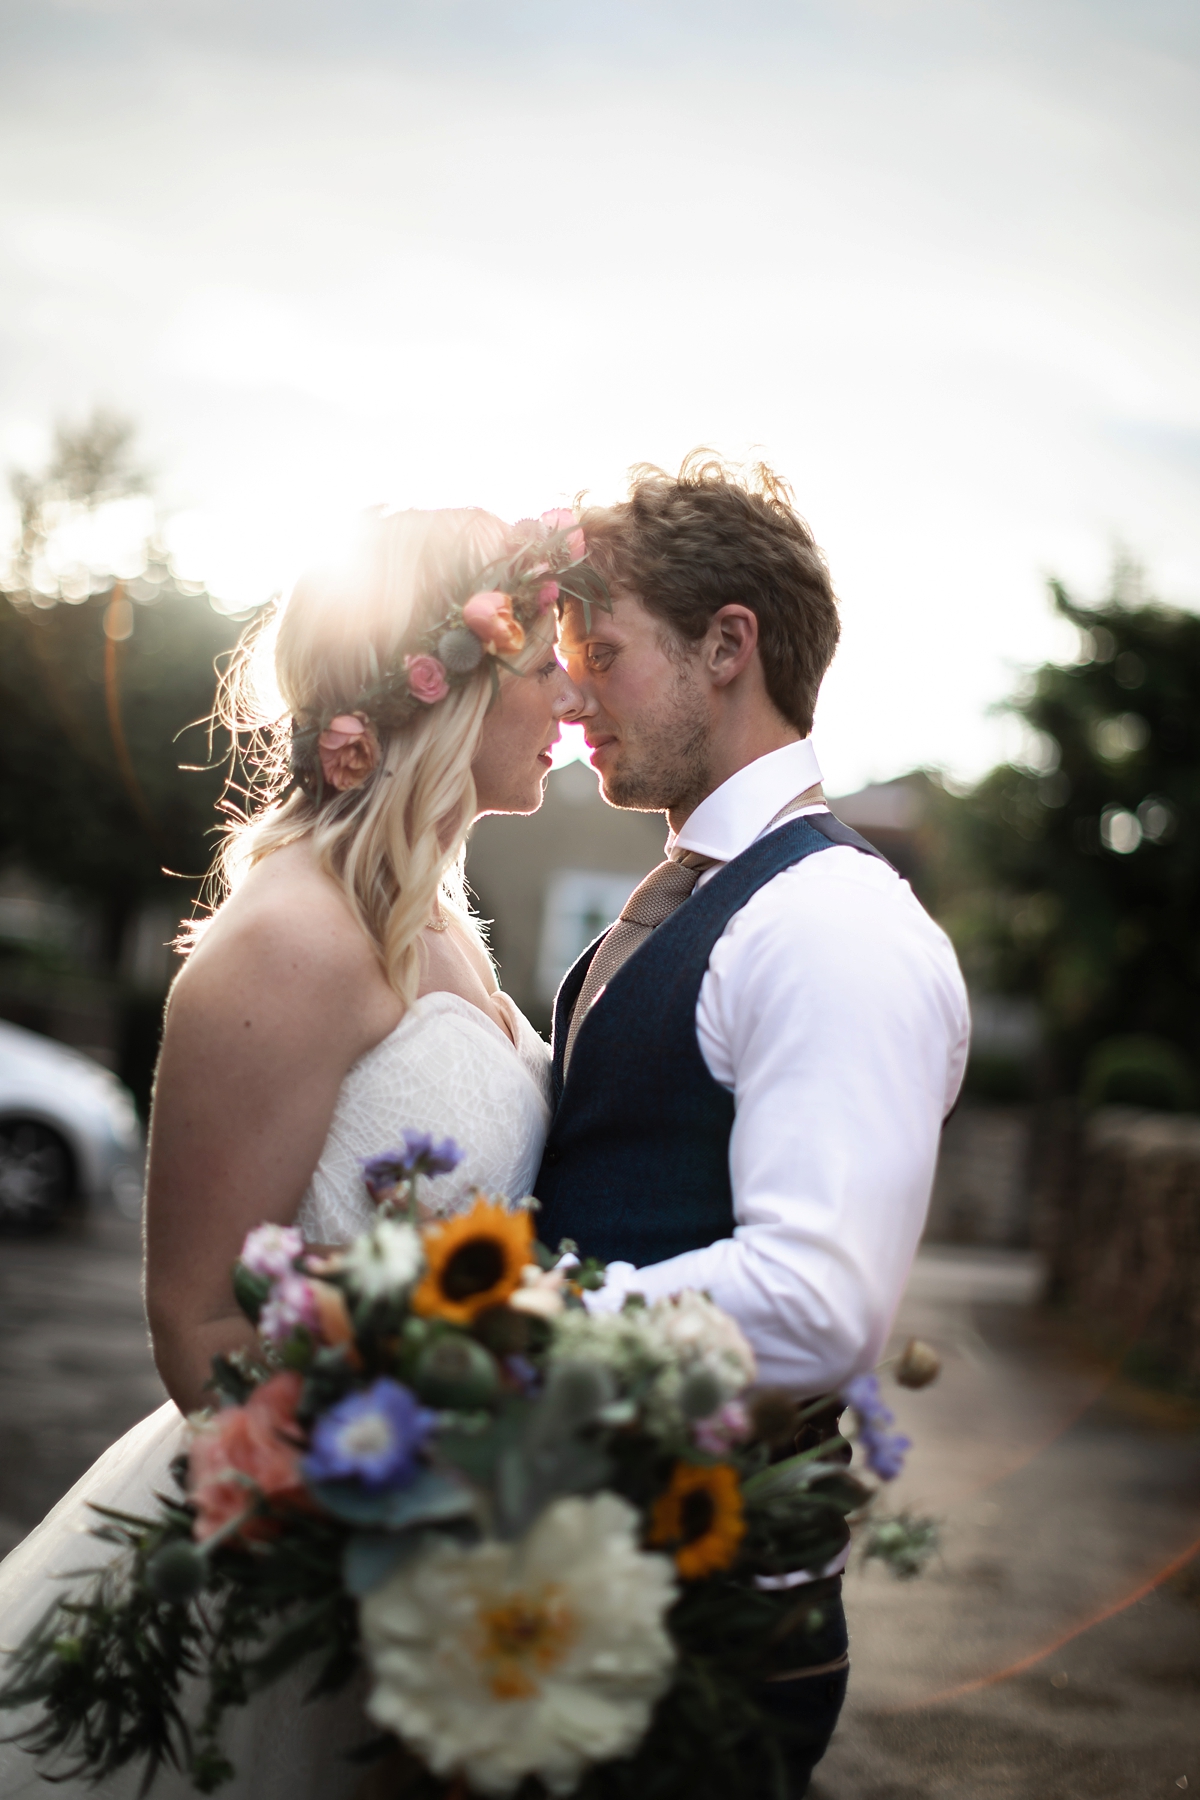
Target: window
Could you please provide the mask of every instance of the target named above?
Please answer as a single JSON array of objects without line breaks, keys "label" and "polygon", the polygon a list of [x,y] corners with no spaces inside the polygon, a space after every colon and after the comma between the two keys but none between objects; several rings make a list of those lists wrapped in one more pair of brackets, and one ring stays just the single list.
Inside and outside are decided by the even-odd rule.
[{"label": "window", "polygon": [[642,873],[619,874],[582,870],[561,870],[550,879],[545,892],[536,976],[537,995],[544,1002],[552,1001],[562,978],[586,946],[617,918],[625,901],[644,877]]}]

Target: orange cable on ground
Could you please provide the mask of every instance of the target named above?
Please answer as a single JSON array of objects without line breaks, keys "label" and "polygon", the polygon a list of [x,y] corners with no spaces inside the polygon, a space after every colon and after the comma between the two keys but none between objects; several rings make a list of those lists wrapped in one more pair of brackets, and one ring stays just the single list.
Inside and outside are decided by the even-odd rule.
[{"label": "orange cable on ground", "polygon": [[1071,1642],[1120,1613],[1146,1596],[1200,1555],[1200,1538],[1196,1538],[1188,1547],[1128,1594],[1046,1645],[999,1671],[946,1689],[917,1701],[886,1709],[890,1715],[920,1710],[994,1686],[1038,1664]]}]

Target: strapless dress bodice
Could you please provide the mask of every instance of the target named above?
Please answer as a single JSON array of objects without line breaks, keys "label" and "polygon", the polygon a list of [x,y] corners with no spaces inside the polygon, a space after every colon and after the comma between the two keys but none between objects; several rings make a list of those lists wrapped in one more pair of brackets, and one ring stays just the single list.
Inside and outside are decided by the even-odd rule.
[{"label": "strapless dress bodice", "polygon": [[417,999],[394,1030],[351,1068],[340,1090],[328,1136],[296,1221],[307,1240],[319,1243],[344,1243],[368,1226],[373,1209],[362,1179],[361,1162],[397,1144],[406,1128],[453,1138],[465,1155],[457,1170],[424,1186],[422,1197],[441,1210],[451,1211],[477,1188],[514,1199],[528,1195],[537,1172],[550,1117],[551,1076],[548,1048],[507,995],[496,996],[512,1026],[512,1038],[478,1008],[457,995],[440,990]]}]

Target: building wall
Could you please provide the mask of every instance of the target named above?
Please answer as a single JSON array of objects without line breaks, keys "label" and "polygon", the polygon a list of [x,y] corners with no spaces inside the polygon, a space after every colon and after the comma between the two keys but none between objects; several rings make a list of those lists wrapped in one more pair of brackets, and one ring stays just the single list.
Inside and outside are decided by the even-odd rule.
[{"label": "building wall", "polygon": [[549,775],[542,810],[527,817],[500,816],[485,818],[474,827],[468,846],[467,876],[482,918],[492,920],[491,940],[504,988],[541,1031],[548,1031],[556,985],[582,948],[617,916],[626,896],[662,858],[667,826],[662,816],[615,809],[601,800],[596,775],[585,765],[575,761]]}]

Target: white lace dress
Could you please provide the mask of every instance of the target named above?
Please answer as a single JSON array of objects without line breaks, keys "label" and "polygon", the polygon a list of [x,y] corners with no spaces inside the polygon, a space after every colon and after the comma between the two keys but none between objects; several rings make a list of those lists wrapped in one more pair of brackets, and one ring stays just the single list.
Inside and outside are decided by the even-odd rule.
[{"label": "white lace dress", "polygon": [[[340,1092],[329,1134],[296,1221],[311,1242],[341,1243],[366,1227],[371,1212],[358,1161],[395,1145],[406,1126],[454,1138],[466,1156],[454,1173],[430,1184],[428,1195],[450,1210],[476,1187],[515,1198],[528,1193],[536,1174],[550,1115],[549,1052],[507,996],[502,998],[516,1043],[478,1008],[445,991],[418,999],[395,1030],[351,1069]],[[0,1566],[0,1649],[12,1649],[33,1628],[64,1589],[63,1574],[99,1564],[114,1552],[87,1535],[93,1502],[140,1514],[152,1506],[155,1491],[171,1491],[170,1464],[185,1445],[186,1422],[170,1401],[116,1442]],[[299,1671],[226,1720],[223,1742],[238,1770],[235,1782],[217,1791],[228,1800],[348,1800],[362,1780],[362,1770],[344,1759],[343,1751],[373,1735],[355,1692],[305,1705],[306,1677]],[[0,1800],[57,1794],[67,1800],[135,1800],[143,1771],[136,1763],[96,1788],[74,1779],[52,1788],[25,1753],[0,1743]],[[187,1780],[165,1770],[153,1787],[154,1800],[180,1800],[195,1793]],[[0,1738],[23,1723],[19,1715],[0,1713]]]}]

